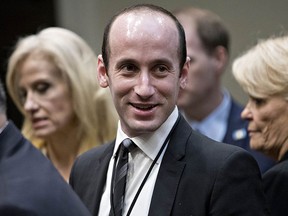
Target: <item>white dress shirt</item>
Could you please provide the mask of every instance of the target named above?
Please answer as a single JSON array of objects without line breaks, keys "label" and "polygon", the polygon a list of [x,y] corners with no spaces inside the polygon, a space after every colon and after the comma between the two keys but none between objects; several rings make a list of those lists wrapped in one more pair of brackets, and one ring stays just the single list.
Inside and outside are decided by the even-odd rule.
[{"label": "white dress shirt", "polygon": [[[177,119],[178,115],[178,110],[176,106],[175,109],[164,123],[155,132],[131,138],[138,147],[129,154],[129,168],[127,178],[125,198],[124,204],[123,215],[126,215],[131,204],[150,166],[157,155],[165,140]],[[163,156],[167,146],[167,145],[152,170],[134,206],[130,215],[133,216],[147,216],[149,211],[150,204],[157,176]],[[108,216],[110,211],[110,191],[112,174],[116,151],[123,140],[129,137],[123,132],[119,121],[115,145],[112,157],[110,161],[106,178],[106,185],[102,196],[98,216]]]}]

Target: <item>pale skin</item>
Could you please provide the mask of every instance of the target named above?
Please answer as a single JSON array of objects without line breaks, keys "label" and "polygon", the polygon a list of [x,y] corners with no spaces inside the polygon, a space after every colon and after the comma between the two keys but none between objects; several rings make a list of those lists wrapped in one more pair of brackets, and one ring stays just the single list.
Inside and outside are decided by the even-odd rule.
[{"label": "pale skin", "polygon": [[177,18],[182,25],[185,31],[186,40],[187,54],[191,58],[191,63],[188,75],[186,88],[180,90],[179,97],[177,103],[188,119],[199,121],[204,120],[221,102],[223,97],[221,87],[221,77],[225,70],[228,60],[228,54],[226,49],[221,46],[216,47],[213,53],[207,53],[196,31],[196,27],[192,20],[184,15],[178,15]]},{"label": "pale skin", "polygon": [[67,85],[59,74],[58,70],[52,62],[48,58],[38,54],[39,55],[31,55],[18,67],[19,75],[18,83],[19,89],[19,94],[22,101],[25,117],[31,121],[35,136],[44,140],[47,145],[47,155],[57,169],[67,182],[68,181],[73,163],[78,153],[80,145],[80,141],[77,137],[77,122],[72,106],[71,96]]},{"label": "pale skin", "polygon": [[116,109],[119,115],[122,129],[129,137],[137,136],[157,130],[174,110],[180,88],[184,88],[186,84],[189,62],[188,58],[183,68],[179,69],[179,56],[174,47],[179,47],[178,33],[175,25],[171,19],[159,13],[152,13],[148,12],[139,14],[132,12],[133,13],[124,14],[116,19],[111,28],[109,41],[110,45],[109,68],[105,68],[101,54],[98,58],[98,78],[101,87],[105,88],[109,86]]},{"label": "pale skin", "polygon": [[288,101],[280,96],[272,96],[265,98],[258,98],[250,96],[249,100],[245,108],[242,112],[241,117],[248,120],[249,122],[248,130],[250,138],[250,145],[252,149],[258,150],[270,156],[279,161],[288,150],[288,130],[287,126],[288,116]]}]

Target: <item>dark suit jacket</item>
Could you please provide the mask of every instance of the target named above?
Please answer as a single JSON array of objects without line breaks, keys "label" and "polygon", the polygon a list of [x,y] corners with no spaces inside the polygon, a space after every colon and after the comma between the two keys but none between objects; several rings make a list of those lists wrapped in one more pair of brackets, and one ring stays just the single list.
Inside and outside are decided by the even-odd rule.
[{"label": "dark suit jacket", "polygon": [[78,197],[64,180],[45,156],[30,144],[21,134],[11,121],[0,135],[0,215],[7,216],[87,216],[91,215]]},{"label": "dark suit jacket", "polygon": [[[207,215],[214,216],[226,216],[231,215],[241,216],[243,215],[260,216],[266,215],[264,194],[262,188],[260,173],[258,166],[253,157],[241,148],[225,144],[220,144],[198,133],[194,132],[181,115],[180,121],[173,132],[169,143],[163,158],[155,185],[149,212],[149,216],[166,216],[170,215],[179,216],[203,216]],[[72,186],[94,216],[98,214],[99,207],[105,181],[109,161],[112,155],[114,142],[89,151],[78,158],[75,163],[70,178],[70,182]]]},{"label": "dark suit jacket", "polygon": [[287,216],[288,214],[288,207],[287,203],[288,197],[288,153],[286,153],[282,160],[279,163],[269,170],[263,175],[264,189],[265,192],[267,196],[268,203],[270,207],[271,211],[271,216]]},{"label": "dark suit jacket", "polygon": [[[261,153],[251,149],[249,143],[250,142],[248,133],[247,132],[248,121],[243,120],[241,117],[241,113],[243,109],[243,107],[239,104],[233,100],[232,101],[232,105],[229,114],[227,129],[227,131],[223,140],[224,143],[226,143],[238,146],[245,149],[246,150],[255,158],[259,166],[260,170],[262,174],[264,173],[274,165],[276,164],[275,161]],[[244,131],[244,136],[240,138],[236,137],[235,138],[235,133],[240,131]]]}]

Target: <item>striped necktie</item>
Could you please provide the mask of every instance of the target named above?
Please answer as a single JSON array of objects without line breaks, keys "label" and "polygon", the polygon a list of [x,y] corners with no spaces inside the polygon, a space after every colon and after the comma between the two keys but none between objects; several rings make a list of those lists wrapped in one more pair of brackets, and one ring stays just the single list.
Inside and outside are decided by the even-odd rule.
[{"label": "striped necktie", "polygon": [[114,173],[113,191],[112,196],[113,194],[112,200],[110,214],[108,215],[113,216],[121,216],[123,211],[125,194],[126,183],[126,179],[128,171],[128,154],[135,146],[135,145],[132,140],[131,140],[127,138],[120,144],[118,155],[118,162],[116,168],[113,173]]}]

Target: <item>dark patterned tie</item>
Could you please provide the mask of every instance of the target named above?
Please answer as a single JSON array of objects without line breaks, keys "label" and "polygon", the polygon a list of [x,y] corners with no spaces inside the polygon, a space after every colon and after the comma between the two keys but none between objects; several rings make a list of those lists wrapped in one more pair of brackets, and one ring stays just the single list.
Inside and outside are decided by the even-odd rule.
[{"label": "dark patterned tie", "polygon": [[114,172],[115,172],[114,182],[113,197],[114,215],[112,210],[111,212],[110,210],[110,216],[112,215],[117,216],[121,216],[124,205],[124,201],[126,184],[126,180],[128,169],[128,153],[134,148],[135,144],[131,140],[127,138],[120,144],[118,156],[118,162],[116,168]]}]

